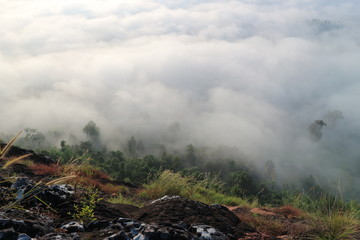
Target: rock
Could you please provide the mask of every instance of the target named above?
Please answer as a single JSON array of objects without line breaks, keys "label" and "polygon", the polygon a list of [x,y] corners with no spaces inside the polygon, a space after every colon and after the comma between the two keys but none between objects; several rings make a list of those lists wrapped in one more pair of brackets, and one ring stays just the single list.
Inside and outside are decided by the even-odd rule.
[{"label": "rock", "polygon": [[19,233],[25,233],[32,237],[34,237],[38,235],[40,236],[50,232],[54,231],[53,228],[52,228],[45,223],[40,220],[37,222],[38,221],[28,220],[16,220],[0,219],[0,229],[8,229],[10,228]]},{"label": "rock", "polygon": [[19,234],[12,228],[10,228],[6,229],[0,230],[0,240],[17,240]]},{"label": "rock", "polygon": [[67,231],[68,233],[79,232],[83,232],[85,231],[83,225],[81,223],[75,222],[71,222],[69,223],[62,226],[61,225],[61,229],[63,229]]},{"label": "rock", "polygon": [[126,204],[116,204],[110,203],[104,200],[102,200],[96,203],[96,207],[94,212],[96,217],[99,219],[109,220],[110,221],[120,217],[127,218],[131,218],[131,213],[136,211],[139,209],[138,207]]},{"label": "rock", "polygon": [[18,240],[31,240],[32,238],[26,234],[20,234],[17,239]]},{"label": "rock", "polygon": [[38,195],[39,198],[46,202],[49,206],[53,207],[57,207],[65,202],[69,202],[73,200],[74,198],[74,190],[72,186],[65,184],[61,185],[52,185],[48,187],[43,189]]},{"label": "rock", "polygon": [[63,233],[50,233],[45,235],[38,239],[41,240],[80,240],[80,238],[78,234],[76,233],[67,234]]},{"label": "rock", "polygon": [[9,229],[9,228],[13,229],[18,232],[20,232],[25,229],[26,229],[26,223],[25,225],[24,221],[10,220],[4,219],[0,219],[0,229]]},{"label": "rock", "polygon": [[17,190],[24,188],[28,186],[34,186],[34,183],[27,178],[19,178],[10,186],[13,188]]},{"label": "rock", "polygon": [[207,225],[206,225],[195,224],[191,226],[190,231],[194,233],[199,239],[200,240],[221,240],[234,239],[236,238],[232,236],[228,236],[212,227]]},{"label": "rock", "polygon": [[117,233],[112,235],[104,239],[105,240],[130,240],[132,239],[128,237],[125,232],[119,232]]},{"label": "rock", "polygon": [[103,229],[109,227],[111,223],[109,222],[111,221],[103,220],[96,220],[94,221],[93,221],[87,224],[85,229],[87,230],[85,231],[91,231]]},{"label": "rock", "polygon": [[19,178],[11,185],[11,189],[12,188],[16,190],[17,190],[16,197],[14,198],[18,201],[19,201],[25,198],[27,192],[34,188],[35,185],[33,181],[32,181],[27,178]]},{"label": "rock", "polygon": [[11,182],[5,179],[1,176],[0,177],[0,186],[3,187],[10,187],[12,185]]},{"label": "rock", "polygon": [[177,199],[181,197],[177,195],[170,196],[168,195],[166,195],[162,197],[151,202],[151,204],[153,204],[160,201],[165,201],[173,199]]},{"label": "rock", "polygon": [[105,240],[127,239],[132,240],[198,240],[230,240],[235,239],[233,236],[225,234],[210,226],[206,225],[193,225],[187,230],[187,225],[182,222],[178,224],[165,223],[159,224],[146,224],[133,219],[120,218],[109,225],[112,229],[115,227],[122,230],[117,233],[112,235]]},{"label": "rock", "polygon": [[[23,149],[19,147],[13,146],[11,146],[11,147],[8,152],[7,151],[6,157],[10,157],[9,158],[22,156],[28,154],[32,154],[26,158],[36,163],[43,164],[56,164],[56,161],[50,157],[35,153],[34,151],[30,150]],[[4,148],[6,144],[0,144],[0,148]]]},{"label": "rock", "polygon": [[198,224],[209,225],[223,233],[235,235],[237,237],[243,234],[242,228],[237,230],[239,224],[242,224],[237,216],[226,208],[219,205],[210,206],[203,203],[183,198],[177,196],[175,197],[168,197],[160,199],[148,206],[146,206],[134,212],[133,217],[138,220],[147,223],[168,223],[175,224],[181,221],[186,225]]}]

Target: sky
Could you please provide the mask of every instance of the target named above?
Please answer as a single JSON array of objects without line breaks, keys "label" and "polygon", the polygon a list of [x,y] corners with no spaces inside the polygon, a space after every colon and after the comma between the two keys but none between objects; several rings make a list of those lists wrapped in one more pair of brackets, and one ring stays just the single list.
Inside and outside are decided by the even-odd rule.
[{"label": "sky", "polygon": [[[235,147],[253,161],[273,160],[280,166],[291,166],[295,169],[323,169],[324,173],[338,177],[348,174],[360,159],[360,113],[358,106],[360,102],[360,2],[353,0],[305,0],[301,1],[255,0],[191,0],[187,1],[139,0],[0,0],[0,71],[1,133],[14,133],[29,127],[42,131],[59,130],[80,135],[82,127],[91,119],[101,128],[102,139],[111,143],[134,136],[180,146],[190,143],[201,145]],[[318,119],[327,123],[313,132],[309,127]]]}]

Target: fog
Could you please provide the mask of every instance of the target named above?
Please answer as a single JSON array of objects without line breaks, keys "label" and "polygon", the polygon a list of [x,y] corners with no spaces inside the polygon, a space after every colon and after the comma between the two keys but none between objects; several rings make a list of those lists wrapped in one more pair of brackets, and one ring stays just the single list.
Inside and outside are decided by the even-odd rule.
[{"label": "fog", "polygon": [[[335,182],[354,174],[350,185],[360,182],[353,169],[359,166],[360,113],[357,109],[360,102],[360,28],[360,1],[327,1],[323,0],[309,1],[249,1],[200,1],[122,0],[96,0],[57,1],[53,0],[21,1],[0,0],[0,71],[1,133],[12,134],[29,127],[44,131],[55,130],[64,132],[64,139],[71,134],[84,137],[81,129],[91,119],[100,127],[103,142],[115,148],[131,136],[167,144],[175,148],[191,143],[202,146],[224,146],[235,147],[250,160],[261,164],[269,159],[277,164],[279,179],[291,179],[300,171],[310,172],[315,171]],[[318,130],[315,138],[310,126],[318,120],[327,123]]]}]

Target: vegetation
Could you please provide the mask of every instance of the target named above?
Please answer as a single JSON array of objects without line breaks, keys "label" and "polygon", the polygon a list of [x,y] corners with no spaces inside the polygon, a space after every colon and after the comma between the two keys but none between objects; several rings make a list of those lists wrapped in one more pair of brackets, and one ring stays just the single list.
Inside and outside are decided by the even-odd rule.
[{"label": "vegetation", "polygon": [[145,204],[142,201],[134,196],[129,197],[125,197],[122,193],[120,193],[115,196],[110,197],[108,200],[110,202],[116,204],[127,204],[139,207],[141,207]]},{"label": "vegetation", "polygon": [[[275,170],[275,165],[272,161],[268,161],[265,166],[265,175],[259,176],[250,163],[243,159],[227,158],[216,154],[212,157],[204,153],[203,149],[190,144],[181,151],[169,153],[163,145],[155,146],[152,152],[157,150],[157,154],[146,154],[145,147],[142,141],[132,136],[122,150],[109,150],[101,144],[100,129],[91,121],[82,129],[88,140],[71,145],[62,140],[59,148],[52,146],[37,151],[58,160],[57,164],[38,164],[28,161],[24,162],[35,174],[54,179],[60,179],[77,187],[90,187],[81,198],[78,204],[74,205],[75,212],[70,213],[73,217],[85,221],[95,220],[94,211],[97,202],[101,199],[100,195],[109,194],[106,200],[113,203],[121,203],[142,206],[148,201],[156,199],[166,195],[176,195],[210,204],[216,203],[231,206],[241,206],[247,209],[259,208],[268,209],[287,218],[301,218],[304,222],[292,228],[290,232],[294,236],[301,236],[308,239],[321,239],[325,240],[338,239],[360,239],[360,205],[356,201],[348,202],[329,193],[315,181],[313,177],[304,180],[301,191],[297,188],[286,188],[282,190],[276,187]],[[271,235],[280,235],[288,230],[283,220],[275,219],[270,220],[254,213],[242,215],[242,220],[253,226],[259,231]],[[3,170],[24,159],[29,155],[7,159],[6,155],[14,141],[19,137],[20,132],[16,137],[12,138],[7,145],[3,144],[0,153]],[[18,141],[40,147],[45,135],[39,133],[33,129],[27,129],[25,138]],[[30,195],[25,197],[33,197],[30,190]]]},{"label": "vegetation", "polygon": [[256,205],[256,200],[251,202],[247,200],[234,196],[230,196],[220,192],[216,191],[217,185],[218,183],[214,183],[211,178],[206,179],[198,181],[194,177],[182,176],[181,177],[180,173],[176,173],[166,170],[156,176],[150,183],[143,185],[144,189],[137,195],[145,199],[156,199],[161,197],[165,195],[179,195],[179,196],[191,199],[209,204],[213,204],[215,203],[227,205],[241,205],[252,206]]},{"label": "vegetation", "polygon": [[328,240],[343,239],[358,239],[360,235],[360,205],[355,202],[346,202],[339,200],[334,196],[329,194],[324,194],[319,197],[314,198],[304,194],[299,194],[294,199],[293,204],[298,207],[311,214],[311,218],[314,224],[319,230],[313,237],[316,239]]},{"label": "vegetation", "polygon": [[83,195],[79,204],[74,204],[74,213],[69,213],[72,217],[80,220],[84,222],[88,222],[92,221],[96,219],[94,211],[95,211],[96,203],[102,200],[103,199],[99,197],[98,189],[88,188],[83,194]]}]

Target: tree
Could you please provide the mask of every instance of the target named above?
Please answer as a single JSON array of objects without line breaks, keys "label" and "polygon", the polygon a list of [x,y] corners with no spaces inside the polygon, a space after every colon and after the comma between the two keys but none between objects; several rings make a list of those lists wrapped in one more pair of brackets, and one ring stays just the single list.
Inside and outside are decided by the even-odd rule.
[{"label": "tree", "polygon": [[97,127],[95,122],[91,121],[89,121],[85,126],[83,129],[83,132],[90,138],[95,138],[99,136],[100,132],[98,127]]},{"label": "tree", "polygon": [[252,178],[247,171],[236,171],[230,173],[228,179],[228,184],[230,187],[230,192],[235,195],[238,196],[243,197],[247,195],[252,192],[255,188]]},{"label": "tree", "polygon": [[127,143],[128,147],[127,145],[128,149],[128,152],[130,156],[135,157],[136,155],[136,150],[137,142],[134,137],[133,135],[129,141],[128,139],[128,145]]},{"label": "tree", "polygon": [[190,166],[195,166],[197,158],[196,159],[196,154],[195,154],[196,152],[195,147],[191,144],[190,144],[186,146],[186,161],[188,162]]},{"label": "tree", "polygon": [[89,121],[85,126],[83,129],[83,131],[87,136],[89,139],[97,149],[100,148],[100,131],[99,127],[97,127],[95,122],[91,121]]},{"label": "tree", "polygon": [[27,128],[26,127],[25,132],[26,133],[25,140],[26,142],[31,143],[32,146],[31,147],[35,149],[35,148],[39,148],[41,144],[45,141],[45,137],[46,138],[44,134],[40,132],[37,129]]}]

